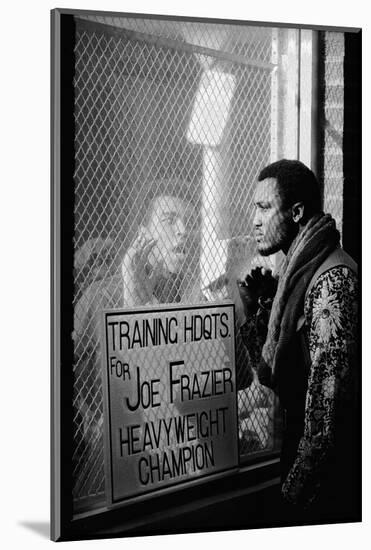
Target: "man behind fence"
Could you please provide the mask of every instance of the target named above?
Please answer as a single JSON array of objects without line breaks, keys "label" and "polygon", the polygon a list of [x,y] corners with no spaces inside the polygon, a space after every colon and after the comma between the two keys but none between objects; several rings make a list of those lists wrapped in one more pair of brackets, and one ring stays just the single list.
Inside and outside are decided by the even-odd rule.
[{"label": "man behind fence", "polygon": [[179,302],[184,301],[192,303],[201,299],[198,273],[195,265],[190,270],[191,262],[197,260],[195,249],[197,245],[194,239],[190,239],[189,226],[194,225],[195,216],[190,204],[180,198],[166,194],[158,196],[151,200],[139,228],[136,238],[125,255],[122,265],[123,293],[123,303],[125,307],[142,305]]},{"label": "man behind fence", "polygon": [[[254,269],[239,286],[246,317],[242,332],[261,383],[274,389],[278,395],[283,412],[284,431],[281,454],[282,495],[286,512],[285,521],[313,521],[350,520],[357,517],[357,428],[357,343],[357,264],[341,249],[339,233],[331,216],[322,212],[319,185],[312,171],[299,161],[280,160],[264,168],[259,175],[255,196],[254,232],[259,252],[264,256],[283,251],[285,258],[279,271],[278,286],[272,283],[272,274],[265,270]],[[269,322],[264,326],[263,320],[268,318]]]},{"label": "man behind fence", "polygon": [[[74,372],[75,434],[74,470],[75,484],[74,493],[76,497],[81,492],[86,492],[86,486],[92,494],[102,492],[104,488],[102,431],[103,427],[103,401],[101,377],[101,332],[102,310],[153,304],[178,302],[182,300],[193,302],[200,300],[199,279],[190,259],[195,244],[190,242],[187,227],[193,218],[190,204],[179,197],[171,194],[151,194],[149,189],[147,201],[140,216],[141,223],[133,242],[125,254],[118,274],[109,276],[109,266],[81,292],[74,311],[74,325],[75,363]],[[107,239],[104,247],[100,241],[97,245],[106,257],[108,247],[113,250],[113,239]],[[163,182],[163,187],[170,182]],[[95,249],[95,255],[100,256]]]}]

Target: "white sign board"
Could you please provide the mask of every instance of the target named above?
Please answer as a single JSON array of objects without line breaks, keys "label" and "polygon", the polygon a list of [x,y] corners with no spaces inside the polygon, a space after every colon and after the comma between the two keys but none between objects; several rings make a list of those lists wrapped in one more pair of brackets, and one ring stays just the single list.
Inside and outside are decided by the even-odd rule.
[{"label": "white sign board", "polygon": [[225,472],[238,466],[238,444],[234,336],[234,306],[230,304],[191,307],[160,307],[156,310],[104,311],[104,372],[106,487],[110,505],[114,505],[133,497]]}]

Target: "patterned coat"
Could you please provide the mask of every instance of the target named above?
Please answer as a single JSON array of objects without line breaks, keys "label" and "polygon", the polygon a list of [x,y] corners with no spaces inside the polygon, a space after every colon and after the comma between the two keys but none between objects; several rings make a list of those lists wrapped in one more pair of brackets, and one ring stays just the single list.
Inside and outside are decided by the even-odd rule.
[{"label": "patterned coat", "polygon": [[[348,266],[337,266],[329,269],[318,277],[305,299],[304,310],[305,323],[292,342],[290,364],[281,375],[278,391],[284,418],[284,429],[281,458],[282,493],[286,502],[305,508],[320,507],[321,503],[328,507],[329,502],[341,509],[352,490],[356,474],[355,451],[357,424],[357,391],[358,387],[357,340],[358,336],[357,323],[358,318],[357,305],[358,300],[357,275]],[[265,335],[256,318],[252,316],[244,327],[243,336],[255,368],[257,368]]]}]

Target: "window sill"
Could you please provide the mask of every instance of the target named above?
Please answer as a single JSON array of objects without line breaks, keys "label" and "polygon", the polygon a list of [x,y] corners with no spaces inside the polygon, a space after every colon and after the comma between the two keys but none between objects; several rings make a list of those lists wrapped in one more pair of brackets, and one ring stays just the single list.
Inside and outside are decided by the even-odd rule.
[{"label": "window sill", "polygon": [[[182,489],[165,494],[160,494],[150,498],[128,502],[115,509],[104,507],[76,515],[66,530],[66,535],[62,540],[70,540],[74,538],[85,538],[88,532],[90,538],[95,538],[159,534],[175,532],[189,532],[254,527],[260,518],[258,511],[267,499],[263,496],[269,493],[278,494],[279,480],[279,458],[272,456],[253,463],[242,465],[237,472],[232,472],[229,476],[201,484],[185,485]],[[244,523],[240,525],[237,511],[241,511],[241,499],[247,516],[239,519]],[[203,517],[202,524],[199,518]]]}]

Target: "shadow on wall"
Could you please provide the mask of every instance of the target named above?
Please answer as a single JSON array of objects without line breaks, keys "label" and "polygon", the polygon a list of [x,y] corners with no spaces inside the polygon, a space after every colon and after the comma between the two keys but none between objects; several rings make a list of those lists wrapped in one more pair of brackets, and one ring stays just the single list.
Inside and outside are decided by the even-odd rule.
[{"label": "shadow on wall", "polygon": [[23,521],[18,523],[19,526],[23,527],[32,531],[39,535],[43,538],[45,538],[49,539],[50,537],[50,523],[48,522],[40,522],[34,521],[36,522],[28,521]]}]

